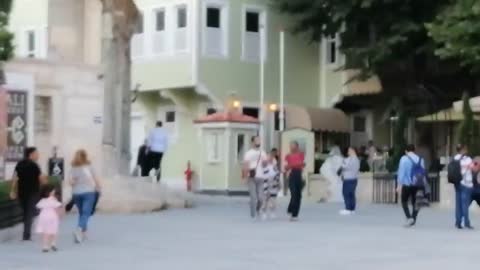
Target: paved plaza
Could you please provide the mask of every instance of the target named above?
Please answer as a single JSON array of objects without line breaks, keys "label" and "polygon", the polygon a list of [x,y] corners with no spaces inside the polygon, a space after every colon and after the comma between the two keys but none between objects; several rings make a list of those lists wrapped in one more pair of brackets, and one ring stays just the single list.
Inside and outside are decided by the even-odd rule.
[{"label": "paved plaza", "polygon": [[[86,270],[104,269],[127,270],[170,269],[189,270],[266,270],[293,269],[297,270],[340,269],[390,269],[468,269],[478,266],[477,258],[480,254],[480,231],[466,232],[452,229],[452,214],[447,211],[428,209],[421,214],[418,226],[412,229],[402,228],[402,214],[400,208],[391,206],[363,206],[355,216],[341,217],[337,214],[340,205],[305,203],[299,223],[289,223],[284,216],[275,221],[253,222],[249,218],[245,199],[219,199],[201,200],[195,209],[171,210],[165,212],[141,215],[98,215],[93,219],[90,239],[81,245],[73,245],[71,232],[74,222],[74,216],[68,216],[63,224],[58,253],[41,254],[38,243],[23,243],[16,241],[0,244],[0,270]],[[476,215],[472,221],[480,227],[480,220]],[[286,203],[282,201],[282,210]]]}]

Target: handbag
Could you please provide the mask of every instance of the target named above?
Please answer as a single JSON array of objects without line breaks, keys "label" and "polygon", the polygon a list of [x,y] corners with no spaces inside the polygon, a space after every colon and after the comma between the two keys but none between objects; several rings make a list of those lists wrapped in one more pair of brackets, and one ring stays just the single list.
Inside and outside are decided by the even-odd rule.
[{"label": "handbag", "polygon": [[253,169],[249,170],[249,177],[251,178],[255,178],[256,174],[256,171],[258,167],[262,154],[261,150],[259,154],[259,155],[255,169]]}]

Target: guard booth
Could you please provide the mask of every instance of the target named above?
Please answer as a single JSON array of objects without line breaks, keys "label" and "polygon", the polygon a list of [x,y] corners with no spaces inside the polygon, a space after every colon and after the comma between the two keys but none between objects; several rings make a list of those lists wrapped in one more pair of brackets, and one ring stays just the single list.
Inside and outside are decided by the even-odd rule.
[{"label": "guard booth", "polygon": [[247,193],[247,186],[243,183],[241,174],[243,163],[243,157],[245,152],[249,149],[251,138],[258,134],[259,125],[259,121],[255,118],[242,114],[236,111],[230,111],[226,112],[220,112],[200,118],[194,122],[199,129],[201,146],[200,159],[200,164],[198,184],[198,191],[202,193],[213,194],[242,195]]}]

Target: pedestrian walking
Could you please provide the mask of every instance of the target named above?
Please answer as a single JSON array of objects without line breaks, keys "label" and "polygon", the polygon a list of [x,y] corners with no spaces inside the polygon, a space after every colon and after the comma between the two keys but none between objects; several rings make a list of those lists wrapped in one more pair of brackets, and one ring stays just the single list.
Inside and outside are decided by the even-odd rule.
[{"label": "pedestrian walking", "polygon": [[264,180],[264,197],[262,219],[272,219],[276,218],[276,200],[278,193],[280,190],[280,172],[278,168],[277,163],[275,149],[272,149],[267,162],[265,162],[258,173],[260,176],[260,178]]},{"label": "pedestrian walking", "polygon": [[144,144],[140,146],[138,151],[137,158],[137,168],[139,171],[137,174],[143,177],[147,177],[149,175],[148,152],[147,140],[145,140]]},{"label": "pedestrian walking", "polygon": [[247,182],[250,198],[250,214],[253,219],[259,218],[261,209],[263,204],[264,196],[264,181],[257,176],[258,169],[267,159],[267,155],[261,148],[260,139],[257,135],[251,138],[251,148],[245,153],[244,158],[243,177]]},{"label": "pedestrian walking", "polygon": [[347,215],[354,214],[356,209],[356,190],[358,183],[358,177],[360,169],[360,161],[357,155],[356,150],[352,147],[348,148],[347,158],[344,159],[341,169],[341,173],[343,184],[342,189],[344,200],[345,205],[345,209],[340,210],[340,215]]},{"label": "pedestrian walking", "polygon": [[295,141],[290,144],[290,153],[286,157],[285,161],[286,163],[285,169],[288,173],[290,194],[291,194],[290,202],[288,206],[287,212],[290,216],[290,221],[297,221],[301,205],[302,195],[302,191],[304,186],[303,175],[303,170],[305,166],[305,161],[304,154],[300,151],[298,142]]},{"label": "pedestrian walking", "polygon": [[[423,187],[426,175],[423,159],[415,153],[415,149],[414,145],[407,145],[404,156],[400,160],[397,178],[397,192],[400,193],[402,207],[406,218],[406,222],[405,227],[411,227],[416,224],[419,212],[419,208],[416,202],[417,198],[417,194]],[[410,212],[409,204],[409,200],[412,206],[412,210]]]},{"label": "pedestrian walking", "polygon": [[147,169],[149,174],[152,169],[155,169],[155,173],[158,183],[161,178],[161,164],[164,154],[167,149],[168,145],[168,138],[167,131],[163,128],[163,124],[160,120],[156,124],[156,126],[150,133],[147,144],[148,148],[148,161],[149,165]]},{"label": "pedestrian walking", "polygon": [[[455,194],[455,227],[458,229],[468,228],[466,229],[474,229],[472,228],[469,216],[469,207],[472,201],[472,196],[474,189],[473,175],[472,170],[474,166],[473,160],[468,154],[468,147],[465,145],[457,145],[457,153],[454,157],[453,162],[449,166],[449,181],[454,184]],[[453,174],[457,174],[456,180],[452,180]]]},{"label": "pedestrian walking", "polygon": [[39,199],[40,186],[46,183],[47,181],[46,177],[42,175],[41,170],[37,163],[39,159],[39,153],[35,147],[28,147],[25,151],[24,159],[17,164],[14,171],[14,175],[11,187],[10,195],[11,199],[18,199],[20,205],[23,211],[23,241],[31,241],[31,230],[34,218],[37,212],[35,206]]},{"label": "pedestrian walking", "polygon": [[73,197],[73,200],[79,212],[78,223],[77,228],[74,233],[74,241],[77,243],[81,243],[86,239],[86,235],[88,228],[88,223],[93,211],[101,191],[101,186],[85,150],[78,150],[75,154],[72,164],[71,175],[71,181]]},{"label": "pedestrian walking", "polygon": [[36,232],[42,236],[42,252],[56,251],[58,250],[56,244],[60,221],[60,216],[62,205],[57,199],[55,187],[52,185],[47,185],[42,188],[41,200],[36,204],[36,208],[40,210],[39,216],[37,221]]}]

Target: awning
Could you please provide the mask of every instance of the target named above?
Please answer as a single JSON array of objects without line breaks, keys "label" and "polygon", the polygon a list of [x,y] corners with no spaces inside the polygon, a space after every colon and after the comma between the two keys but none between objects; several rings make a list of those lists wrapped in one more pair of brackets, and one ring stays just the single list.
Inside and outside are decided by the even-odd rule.
[{"label": "awning", "polygon": [[358,79],[352,80],[352,79],[360,74],[360,71],[356,70],[346,70],[347,77],[347,81],[346,88],[346,93],[343,93],[343,96],[367,95],[370,94],[377,94],[382,92],[382,86],[380,80],[377,76],[373,76],[366,80],[362,81]]},{"label": "awning", "polygon": [[342,110],[334,109],[307,108],[296,106],[289,106],[291,105],[285,107],[285,115],[286,127],[287,129],[296,128],[301,128],[309,130],[324,131],[348,133],[350,131],[349,126],[349,119]]},{"label": "awning", "polygon": [[[469,102],[473,112],[476,113],[480,112],[480,96],[476,96],[478,97],[474,97],[470,98]],[[461,100],[453,103],[453,108],[456,110],[454,111],[461,112],[463,109],[463,101]]]},{"label": "awning", "polygon": [[[463,114],[463,113],[458,111],[453,108],[447,108],[449,109],[442,110],[436,113],[424,116],[417,118],[418,123],[419,122],[455,122],[460,121],[464,119]],[[480,120],[480,117],[475,117],[476,120]]]}]

